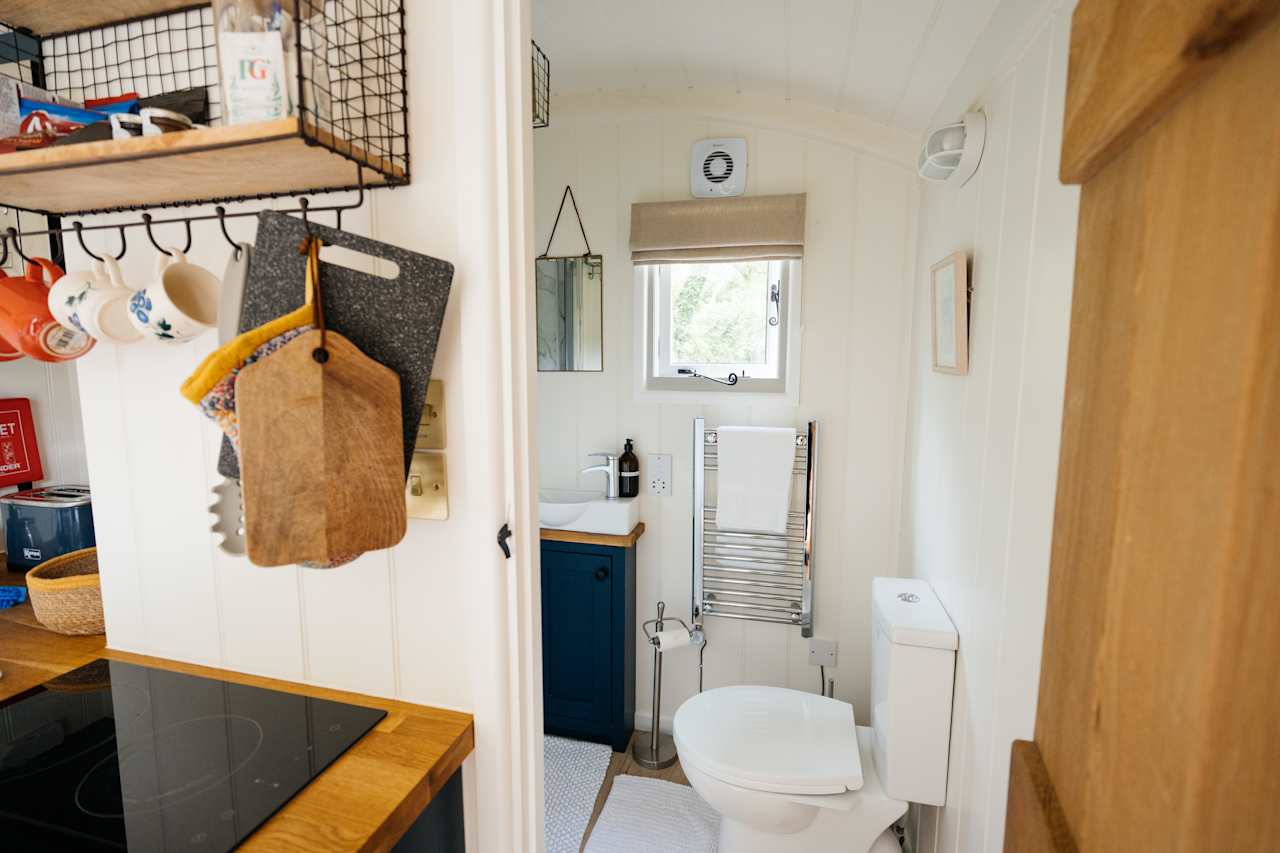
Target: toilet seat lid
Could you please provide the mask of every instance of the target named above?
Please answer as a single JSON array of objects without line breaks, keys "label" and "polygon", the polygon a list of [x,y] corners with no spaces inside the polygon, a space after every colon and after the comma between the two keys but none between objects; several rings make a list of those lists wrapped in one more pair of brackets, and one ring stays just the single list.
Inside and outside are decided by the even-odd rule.
[{"label": "toilet seat lid", "polygon": [[677,710],[673,725],[680,760],[724,782],[753,790],[792,794],[832,794],[861,789],[863,780],[853,708],[848,703],[797,690],[758,686],[735,686],[710,690],[690,698]]}]

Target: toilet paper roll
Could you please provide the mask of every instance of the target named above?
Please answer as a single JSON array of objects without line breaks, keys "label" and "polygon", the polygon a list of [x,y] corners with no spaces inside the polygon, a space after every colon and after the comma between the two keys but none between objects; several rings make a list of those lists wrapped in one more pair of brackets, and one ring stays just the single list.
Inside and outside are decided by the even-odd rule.
[{"label": "toilet paper roll", "polygon": [[661,631],[656,634],[657,647],[660,651],[665,652],[684,647],[690,645],[690,633],[683,628],[676,628]]}]

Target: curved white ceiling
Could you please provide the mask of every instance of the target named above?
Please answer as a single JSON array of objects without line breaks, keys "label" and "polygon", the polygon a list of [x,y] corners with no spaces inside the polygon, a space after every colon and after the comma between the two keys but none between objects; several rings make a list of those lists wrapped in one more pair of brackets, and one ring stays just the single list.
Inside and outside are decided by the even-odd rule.
[{"label": "curved white ceiling", "polygon": [[778,96],[864,116],[886,124],[913,131],[925,129],[972,52],[1001,0],[534,0],[534,37],[550,58],[553,95],[588,91],[701,89]]}]

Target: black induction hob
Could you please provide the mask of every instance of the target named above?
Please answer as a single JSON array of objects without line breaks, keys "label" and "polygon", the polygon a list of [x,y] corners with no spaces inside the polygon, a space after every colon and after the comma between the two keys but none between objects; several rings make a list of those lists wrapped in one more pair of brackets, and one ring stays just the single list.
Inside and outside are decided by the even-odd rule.
[{"label": "black induction hob", "polygon": [[110,850],[221,853],[237,846],[386,715],[382,711],[114,661],[99,660],[0,704],[0,850],[49,852]]}]

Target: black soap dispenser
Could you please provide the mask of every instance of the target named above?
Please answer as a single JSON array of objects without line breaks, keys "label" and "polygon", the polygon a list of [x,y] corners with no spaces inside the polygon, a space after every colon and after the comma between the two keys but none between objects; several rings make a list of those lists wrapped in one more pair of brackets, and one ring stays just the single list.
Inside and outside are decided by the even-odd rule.
[{"label": "black soap dispenser", "polygon": [[640,481],[639,462],[633,448],[633,442],[631,438],[626,438],[624,450],[618,461],[619,479],[619,498],[632,498],[638,496]]}]

